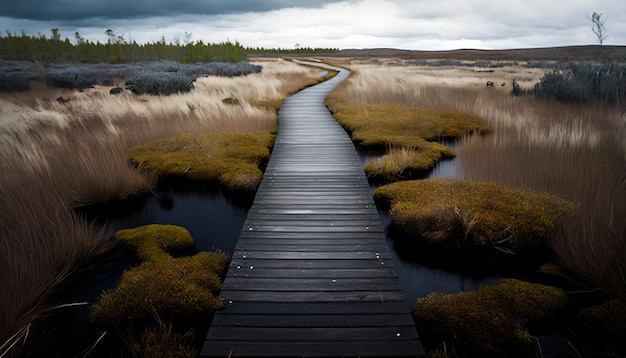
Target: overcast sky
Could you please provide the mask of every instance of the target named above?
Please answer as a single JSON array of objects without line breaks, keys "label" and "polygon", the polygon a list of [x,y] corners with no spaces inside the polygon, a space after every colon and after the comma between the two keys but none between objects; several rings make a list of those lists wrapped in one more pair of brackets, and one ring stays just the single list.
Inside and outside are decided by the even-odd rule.
[{"label": "overcast sky", "polygon": [[105,30],[109,29],[128,40],[143,43],[157,41],[164,37],[168,43],[177,39],[184,43],[186,35],[193,41],[201,40],[210,42],[237,41],[247,47],[294,48],[297,44],[304,47],[365,48],[389,48],[427,50],[445,50],[465,48],[486,49],[500,49],[597,44],[597,38],[592,34],[590,17],[593,12],[602,13],[607,25],[606,45],[626,45],[626,0],[347,0],[343,1],[321,0],[39,0],[2,0],[0,7],[0,31],[5,32],[49,35],[52,28],[58,28],[63,38],[70,38],[73,42],[75,31],[91,41],[106,42]]}]

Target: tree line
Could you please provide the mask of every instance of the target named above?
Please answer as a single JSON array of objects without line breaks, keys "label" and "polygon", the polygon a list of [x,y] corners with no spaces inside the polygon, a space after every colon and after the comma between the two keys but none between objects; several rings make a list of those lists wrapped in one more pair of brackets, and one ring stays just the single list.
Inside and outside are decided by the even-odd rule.
[{"label": "tree line", "polygon": [[165,60],[183,63],[210,62],[236,62],[245,61],[251,55],[283,55],[329,53],[338,51],[339,49],[325,48],[272,49],[244,47],[238,42],[227,41],[219,43],[206,43],[201,40],[191,41],[191,35],[186,32],[184,41],[166,42],[164,37],[157,41],[142,44],[125,39],[123,35],[117,35],[110,29],[104,31],[108,38],[106,42],[93,42],[85,38],[78,31],[74,35],[74,42],[67,38],[62,38],[58,29],[53,27],[50,37],[44,34],[28,35],[23,31],[19,34],[7,31],[6,35],[0,37],[0,59],[18,61],[49,62],[110,63],[127,63],[147,61],[161,61]]}]

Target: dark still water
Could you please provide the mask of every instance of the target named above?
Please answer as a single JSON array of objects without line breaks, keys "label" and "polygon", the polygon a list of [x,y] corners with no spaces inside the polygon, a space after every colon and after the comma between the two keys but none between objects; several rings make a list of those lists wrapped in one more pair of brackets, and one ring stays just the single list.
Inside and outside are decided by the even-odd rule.
[{"label": "dark still water", "polygon": [[[113,232],[149,224],[164,224],[181,226],[187,229],[195,241],[197,251],[222,251],[229,254],[233,252],[252,200],[233,200],[216,189],[204,187],[196,187],[192,190],[161,189],[143,199],[135,199],[117,207],[89,211],[86,216],[108,227]],[[140,263],[132,253],[120,250],[112,253],[105,261],[102,269],[90,275],[86,283],[76,287],[75,292],[63,292],[74,302],[81,302],[82,304],[58,310],[49,323],[61,335],[56,335],[54,346],[41,357],[66,357],[81,356],[102,336],[103,331],[87,323],[90,306],[96,302],[103,291],[116,288],[123,272]],[[106,357],[115,356],[120,353],[108,350],[121,344],[113,339],[114,334],[107,334],[89,353],[89,357]]]},{"label": "dark still water", "polygon": [[195,240],[197,251],[213,251],[217,250],[232,254],[251,203],[238,200],[232,200],[224,195],[221,191],[206,187],[201,187],[185,191],[170,189],[159,190],[145,200],[141,205],[137,205],[134,210],[103,218],[108,226],[114,230],[126,229],[149,224],[164,224],[181,226],[187,229]]}]

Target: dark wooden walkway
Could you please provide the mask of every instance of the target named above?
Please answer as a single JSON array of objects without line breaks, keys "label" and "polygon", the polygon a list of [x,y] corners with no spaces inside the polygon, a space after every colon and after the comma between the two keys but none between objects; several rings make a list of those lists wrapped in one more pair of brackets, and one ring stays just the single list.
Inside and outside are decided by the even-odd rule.
[{"label": "dark wooden walkway", "polygon": [[413,320],[400,290],[379,218],[353,143],[324,105],[324,99],[350,72],[342,69],[337,77],[288,97],[279,111],[279,128],[276,143],[263,180],[247,217],[221,292],[226,307],[215,315],[201,353],[202,357],[415,357],[423,353]]}]

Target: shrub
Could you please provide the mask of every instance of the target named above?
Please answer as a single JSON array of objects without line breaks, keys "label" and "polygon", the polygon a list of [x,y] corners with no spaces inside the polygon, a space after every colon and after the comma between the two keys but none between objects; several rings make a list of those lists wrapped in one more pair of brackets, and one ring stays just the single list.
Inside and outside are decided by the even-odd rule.
[{"label": "shrub", "polygon": [[0,60],[0,92],[25,91],[30,90],[31,88],[30,82],[38,79],[38,73],[40,73],[42,68],[40,65],[30,62],[12,61]]},{"label": "shrub", "polygon": [[453,250],[469,250],[486,253],[494,249],[510,253],[529,254],[539,253],[547,248],[547,240],[554,231],[554,220],[573,209],[573,204],[551,195],[523,191],[496,184],[448,179],[434,179],[400,182],[386,185],[377,189],[373,195],[376,202],[389,208],[393,227],[407,236],[420,239],[433,246]]},{"label": "shrub", "polygon": [[456,294],[443,294],[435,292],[415,302],[415,316],[418,329],[435,342],[445,341],[449,349],[457,352],[458,356],[469,357],[498,357],[502,356],[517,357],[531,356],[531,336],[528,330],[529,324],[548,317],[564,308],[567,299],[563,291],[557,288],[511,279],[502,279],[498,285],[482,287],[474,291]]},{"label": "shrub", "polygon": [[194,76],[189,75],[176,72],[154,72],[144,71],[126,78],[126,86],[133,92],[137,94],[166,95],[189,92],[193,89]]},{"label": "shrub", "polygon": [[259,164],[268,160],[275,137],[271,132],[255,132],[251,133],[204,133],[184,135],[172,138],[158,140],[141,146],[131,148],[128,155],[131,162],[155,176],[164,179],[186,179],[197,181],[217,182],[224,188],[232,192],[240,191],[249,193],[256,191],[262,179],[262,173],[258,167]]},{"label": "shrub", "polygon": [[564,64],[552,71],[545,74],[541,79],[538,88],[537,94],[544,97],[557,99],[562,101],[578,103],[597,102],[620,103],[626,96],[626,65],[612,62],[580,62]]}]

